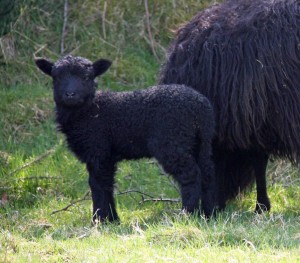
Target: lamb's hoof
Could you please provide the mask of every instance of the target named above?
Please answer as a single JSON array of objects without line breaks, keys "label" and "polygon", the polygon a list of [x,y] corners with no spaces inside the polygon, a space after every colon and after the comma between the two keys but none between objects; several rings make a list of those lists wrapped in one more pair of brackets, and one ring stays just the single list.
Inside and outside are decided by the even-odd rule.
[{"label": "lamb's hoof", "polygon": [[226,206],[226,204],[224,203],[220,204],[217,204],[214,210],[216,212],[214,213],[223,212],[225,210]]},{"label": "lamb's hoof", "polygon": [[94,215],[91,222],[92,224],[92,226],[97,226],[105,224],[120,224],[120,220],[118,216],[111,217],[113,216],[102,217]]},{"label": "lamb's hoof", "polygon": [[262,203],[258,203],[256,204],[255,213],[256,213],[260,214],[265,212],[269,212],[271,207],[270,204],[269,200],[268,202]]},{"label": "lamb's hoof", "polygon": [[211,207],[207,208],[207,206],[204,210],[203,206],[200,211],[200,215],[206,219],[210,219],[215,217],[217,212],[216,209],[217,208]]}]

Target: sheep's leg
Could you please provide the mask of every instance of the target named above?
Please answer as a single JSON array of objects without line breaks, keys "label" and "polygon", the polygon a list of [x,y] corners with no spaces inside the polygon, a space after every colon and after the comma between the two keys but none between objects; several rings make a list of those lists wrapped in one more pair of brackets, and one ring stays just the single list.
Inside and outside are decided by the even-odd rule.
[{"label": "sheep's leg", "polygon": [[113,196],[114,175],[115,171],[115,164],[108,162],[100,162],[96,162],[88,163],[87,168],[89,172],[89,184],[91,189],[93,205],[93,221],[95,222],[98,220],[102,222],[107,220],[111,222],[119,219],[115,208],[115,204]]},{"label": "sheep's leg", "polygon": [[257,191],[257,199],[256,212],[269,211],[270,209],[270,202],[267,194],[266,183],[266,169],[268,160],[268,156],[264,152],[252,151],[226,152],[216,149],[218,150],[214,153],[215,161],[216,177],[218,189],[218,203],[219,209],[224,209],[227,200],[235,197],[239,192],[243,190],[256,179]]},{"label": "sheep's leg", "polygon": [[269,211],[271,206],[269,198],[267,193],[266,180],[266,171],[268,160],[268,155],[264,154],[260,154],[256,156],[256,157],[253,164],[255,173],[257,192],[257,201],[256,205],[255,212],[260,213],[264,211]]},{"label": "sheep's leg", "polygon": [[253,156],[256,156],[252,152],[244,151],[231,152],[223,151],[220,149],[215,149],[214,158],[216,174],[218,201],[218,209],[220,210],[224,209],[228,200],[232,199],[237,196],[240,192],[244,190],[247,185],[251,184],[255,180],[253,164]]}]

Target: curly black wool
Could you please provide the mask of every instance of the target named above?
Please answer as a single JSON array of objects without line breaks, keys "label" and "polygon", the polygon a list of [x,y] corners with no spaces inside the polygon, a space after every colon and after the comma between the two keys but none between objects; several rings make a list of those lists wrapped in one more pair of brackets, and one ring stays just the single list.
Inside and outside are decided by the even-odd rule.
[{"label": "curly black wool", "polygon": [[89,174],[89,182],[92,193],[94,219],[114,221],[118,219],[113,196],[114,176],[117,162],[126,159],[138,159],[144,157],[155,157],[167,173],[171,174],[180,185],[182,200],[182,207],[188,212],[197,212],[199,208],[199,202],[201,198],[201,208],[206,216],[211,216],[215,206],[215,192],[214,169],[212,158],[212,141],[214,134],[214,114],[210,103],[207,98],[192,89],[182,85],[164,85],[131,92],[112,92],[106,91],[96,92],[96,84],[94,79],[105,72],[111,65],[110,61],[102,59],[93,63],[83,58],[78,57],[66,56],[54,64],[47,59],[37,59],[36,64],[45,73],[53,77],[53,85],[54,99],[56,103],[56,118],[60,131],[65,134],[69,147],[82,162],[86,163]]}]

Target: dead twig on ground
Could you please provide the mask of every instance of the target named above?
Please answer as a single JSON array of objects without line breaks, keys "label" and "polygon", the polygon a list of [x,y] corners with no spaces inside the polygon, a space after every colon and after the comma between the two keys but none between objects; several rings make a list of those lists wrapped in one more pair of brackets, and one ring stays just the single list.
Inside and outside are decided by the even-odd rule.
[{"label": "dead twig on ground", "polygon": [[9,173],[9,177],[10,176],[24,169],[29,167],[34,164],[39,162],[50,155],[54,153],[56,149],[56,145],[54,148],[52,148],[39,156],[33,160],[16,169]]},{"label": "dead twig on ground", "polygon": [[[160,197],[156,198],[150,195],[140,191],[136,190],[129,190],[122,192],[118,193],[118,195],[120,195],[132,193],[137,193],[141,195],[142,199],[139,203],[139,205],[143,204],[143,203],[152,201],[155,202],[180,202],[180,199],[178,198],[164,198]],[[150,198],[145,198],[145,196],[149,197]]]},{"label": "dead twig on ground", "polygon": [[[152,201],[153,202],[180,202],[180,199],[178,198],[164,198],[160,197],[156,198],[150,195],[140,191],[136,190],[128,190],[126,191],[117,193],[117,195],[122,195],[127,194],[136,193],[141,195],[142,199],[139,203],[139,205],[143,204],[143,203]],[[89,196],[91,192],[92,191],[88,190],[81,199],[80,199],[73,201],[69,204],[61,209],[53,211],[51,214],[51,215],[55,214],[59,212],[66,211],[71,207],[78,203],[89,200],[91,200],[90,196]],[[145,198],[145,196],[149,197],[150,198]]]},{"label": "dead twig on ground", "polygon": [[88,190],[81,199],[73,201],[68,205],[61,209],[53,211],[51,214],[51,215],[55,214],[59,212],[66,211],[71,207],[80,202],[87,201],[85,200],[90,200],[90,198],[88,198],[91,191],[89,190]]},{"label": "dead twig on ground", "polygon": [[56,176],[30,176],[28,177],[18,178],[14,179],[18,181],[21,180],[57,180],[62,179],[62,177]]},{"label": "dead twig on ground", "polygon": [[175,203],[182,201],[178,198],[154,198],[144,199],[143,197],[142,201],[139,202],[140,205],[146,202],[177,202]]},{"label": "dead twig on ground", "polygon": [[171,176],[167,174],[162,170],[162,175],[165,176],[166,176],[170,183],[179,194],[180,192],[180,190],[178,186]]},{"label": "dead twig on ground", "polygon": [[150,195],[140,191],[136,190],[128,190],[126,191],[117,193],[117,195],[122,195],[132,193],[137,193],[142,195],[143,196],[141,197],[146,196],[150,198],[154,198],[154,197]]}]

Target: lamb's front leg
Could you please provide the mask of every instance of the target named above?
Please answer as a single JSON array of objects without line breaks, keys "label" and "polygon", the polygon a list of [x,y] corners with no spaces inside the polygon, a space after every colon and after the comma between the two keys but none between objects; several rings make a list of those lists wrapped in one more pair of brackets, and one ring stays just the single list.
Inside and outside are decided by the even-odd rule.
[{"label": "lamb's front leg", "polygon": [[107,220],[111,222],[114,221],[119,220],[115,207],[115,204],[113,196],[114,177],[115,169],[115,162],[108,162],[106,159],[104,163],[98,160],[96,161],[87,163],[87,169],[89,173],[89,183],[92,195],[93,207],[93,222],[99,221],[102,222]]}]

